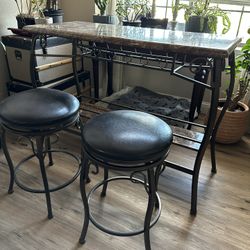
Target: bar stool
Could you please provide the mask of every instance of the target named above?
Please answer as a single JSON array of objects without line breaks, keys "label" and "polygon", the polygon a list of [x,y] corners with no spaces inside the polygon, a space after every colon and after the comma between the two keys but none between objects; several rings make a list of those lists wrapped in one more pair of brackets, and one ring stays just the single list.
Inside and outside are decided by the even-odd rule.
[{"label": "bar stool", "polygon": [[[0,114],[2,134],[2,143],[3,149],[6,155],[9,156],[5,137],[5,131],[29,138],[33,136],[36,140],[36,148],[33,149],[33,154],[23,159],[14,170],[15,174],[14,178],[17,185],[26,191],[34,193],[45,193],[49,220],[53,217],[51,204],[50,193],[56,191],[65,187],[74,181],[80,173],[80,165],[77,157],[69,152],[61,150],[51,150],[50,145],[50,136],[54,133],[75,124],[79,118],[79,114],[78,112],[80,104],[76,97],[70,94],[58,90],[38,88],[22,92],[7,98],[0,103]],[[49,155],[49,165],[53,165],[52,153],[54,152],[66,153],[78,161],[77,170],[73,177],[65,183],[53,188],[49,188],[44,160],[45,156]],[[34,157],[38,158],[44,189],[33,189],[23,184],[18,180],[17,175],[18,171],[23,164]],[[10,169],[14,169],[11,158],[9,157],[8,162],[10,166]]]},{"label": "bar stool", "polygon": [[1,131],[0,139],[0,143],[1,147],[3,150],[4,155],[6,159],[9,170],[10,178],[8,190],[8,194],[12,194],[13,193],[14,179],[14,170],[12,162],[8,151],[6,147],[6,144],[5,139],[6,139],[4,135],[5,131]]},{"label": "bar stool", "polygon": [[[127,110],[121,110],[104,113],[89,120],[82,129],[82,168],[80,176],[80,188],[85,211],[84,220],[82,231],[79,241],[81,244],[85,243],[85,238],[87,233],[89,220],[98,228],[103,231],[112,235],[121,236],[131,236],[144,233],[144,237],[145,247],[147,250],[151,249],[149,231],[151,227],[155,225],[159,218],[161,207],[160,199],[157,193],[157,187],[158,179],[162,169],[162,164],[168,153],[173,137],[171,129],[164,121],[152,115],[143,112]],[[98,187],[103,186],[101,196],[104,197],[106,193],[108,182],[124,179],[143,184],[148,194],[148,204],[143,228],[132,232],[120,232],[114,231],[97,222],[91,213],[89,207],[89,203],[91,196]],[[85,186],[88,178],[89,166],[89,161],[93,163],[104,167],[104,180],[98,184],[86,196]],[[130,176],[125,176],[108,178],[108,169],[131,172]],[[134,177],[137,173],[141,173],[146,177],[144,181]],[[154,219],[151,222],[151,219],[154,207],[158,210]]]}]

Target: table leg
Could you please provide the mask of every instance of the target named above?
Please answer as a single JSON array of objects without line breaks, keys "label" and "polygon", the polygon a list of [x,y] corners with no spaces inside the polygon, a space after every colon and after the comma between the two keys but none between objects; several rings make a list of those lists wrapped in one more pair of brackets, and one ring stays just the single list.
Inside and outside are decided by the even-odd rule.
[{"label": "table leg", "polygon": [[108,97],[109,96],[113,94],[113,62],[111,61],[110,63],[110,60],[107,64],[108,78],[107,93]]},{"label": "table leg", "polygon": [[212,173],[217,173],[216,164],[215,145],[216,135],[220,124],[228,106],[233,92],[235,81],[235,53],[233,52],[229,57],[230,75],[230,82],[229,87],[227,91],[227,98],[219,117],[218,118],[214,127],[210,142],[211,148],[210,146],[211,153],[212,171]]},{"label": "table leg", "polygon": [[94,96],[95,98],[99,98],[99,63],[98,59],[92,59],[93,69],[94,86]]},{"label": "table leg", "polygon": [[77,93],[77,96],[80,96],[81,95],[81,91],[79,79],[77,68],[77,42],[75,39],[72,44],[72,64],[73,72],[75,80],[76,89]]},{"label": "table leg", "polygon": [[192,180],[192,184],[191,205],[191,212],[190,210],[191,215],[196,215],[197,211],[197,195],[198,185],[199,173],[203,157],[208,144],[212,135],[215,122],[216,118],[216,114],[218,103],[220,89],[221,83],[221,73],[224,69],[224,60],[222,59],[215,59],[214,64],[212,71],[211,82],[212,91],[211,95],[211,99],[210,104],[211,102],[207,125],[202,142],[195,161]]}]

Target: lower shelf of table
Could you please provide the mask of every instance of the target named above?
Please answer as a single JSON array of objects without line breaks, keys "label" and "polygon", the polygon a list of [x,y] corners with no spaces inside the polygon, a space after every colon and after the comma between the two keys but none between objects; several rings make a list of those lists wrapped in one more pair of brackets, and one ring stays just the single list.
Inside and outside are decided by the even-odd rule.
[{"label": "lower shelf of table", "polygon": [[[173,142],[173,143],[179,146],[183,147],[196,151],[198,151],[204,135],[202,133],[195,131],[189,130],[182,128],[174,126],[171,126],[174,135]],[[111,111],[110,109],[99,106],[92,103],[87,103],[87,102],[81,104],[80,115],[83,122],[85,122],[89,119],[101,113]]]}]

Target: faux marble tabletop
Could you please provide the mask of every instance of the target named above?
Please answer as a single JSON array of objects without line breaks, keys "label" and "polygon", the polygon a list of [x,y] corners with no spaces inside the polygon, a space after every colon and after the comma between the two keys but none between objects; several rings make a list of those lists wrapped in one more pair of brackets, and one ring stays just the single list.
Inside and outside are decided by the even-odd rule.
[{"label": "faux marble tabletop", "polygon": [[199,33],[176,31],[157,29],[115,25],[75,21],[73,22],[65,22],[60,24],[38,25],[32,25],[24,27],[25,30],[35,34],[44,34],[86,41],[101,42],[125,46],[132,46],[140,48],[144,48],[163,51],[164,52],[170,52],[200,56],[215,57],[225,58],[229,56],[241,41],[240,38],[231,37],[212,34]]}]

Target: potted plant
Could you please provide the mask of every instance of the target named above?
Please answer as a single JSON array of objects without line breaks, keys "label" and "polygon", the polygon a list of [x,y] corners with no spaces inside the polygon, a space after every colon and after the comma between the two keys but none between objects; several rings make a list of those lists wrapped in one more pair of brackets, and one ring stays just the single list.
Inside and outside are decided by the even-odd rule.
[{"label": "potted plant", "polygon": [[14,0],[16,3],[19,14],[16,17],[19,30],[20,29],[21,29],[26,25],[30,25],[35,24],[35,18],[41,18],[45,19],[43,14],[44,0],[18,0]]},{"label": "potted plant", "polygon": [[51,17],[53,19],[53,23],[59,23],[63,22],[63,14],[64,16],[63,10],[59,8],[59,0],[47,0],[46,5],[46,9],[44,11],[45,16],[47,17]]},{"label": "potted plant", "polygon": [[[248,90],[250,81],[250,37],[242,48],[242,54],[237,57],[236,62],[236,75],[240,75],[239,78],[239,84],[238,89],[236,93],[231,100],[217,132],[216,138],[216,142],[225,143],[227,144],[232,143],[239,141],[243,134],[246,132],[249,113],[249,107],[241,101],[245,96]],[[223,104],[226,100],[220,101],[220,105],[218,108],[217,117],[219,116],[222,109]],[[250,28],[248,32],[250,35]]]},{"label": "potted plant", "polygon": [[186,25],[185,30],[188,31],[193,32],[197,32],[216,33],[217,31],[217,26],[218,18],[222,18],[223,30],[222,32],[223,34],[227,33],[231,26],[231,23],[229,18],[226,12],[221,10],[218,6],[210,6],[210,0],[195,0],[189,5],[182,4],[181,7],[185,9],[185,15]]},{"label": "potted plant", "polygon": [[116,6],[116,12],[119,18],[123,23],[124,26],[140,26],[141,23],[140,18],[144,16],[147,16],[148,13],[150,13],[151,9],[149,0],[118,0]]},{"label": "potted plant", "polygon": [[180,0],[172,0],[172,16],[173,18],[171,22],[170,21],[171,26],[171,30],[175,30],[177,22],[177,18],[179,10],[183,7],[182,6],[180,3]]},{"label": "potted plant", "polygon": [[146,14],[140,16],[141,23],[141,27],[153,28],[166,29],[167,29],[168,23],[168,18],[155,18],[156,7],[156,0],[152,0],[152,8],[148,6],[147,7]]},{"label": "potted plant", "polygon": [[100,14],[97,15],[93,15],[93,22],[98,23],[114,24],[116,20],[115,17],[115,16],[110,15],[106,15],[106,13],[107,7],[110,1],[111,0],[95,0],[95,4],[99,10]]}]

